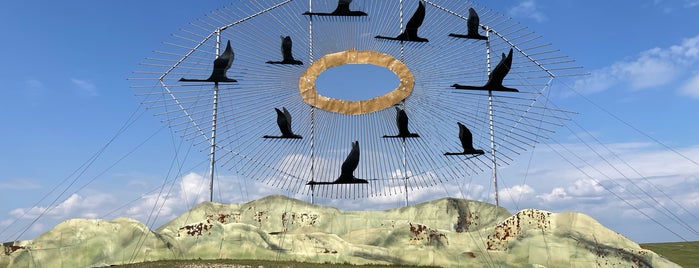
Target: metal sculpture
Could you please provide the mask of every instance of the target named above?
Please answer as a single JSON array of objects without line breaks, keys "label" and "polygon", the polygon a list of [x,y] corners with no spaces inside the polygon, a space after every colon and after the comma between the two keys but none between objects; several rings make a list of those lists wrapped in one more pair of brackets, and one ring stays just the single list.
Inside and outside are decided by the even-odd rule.
[{"label": "metal sculpture", "polygon": [[280,36],[282,40],[281,45],[281,51],[283,60],[281,61],[268,61],[265,63],[272,64],[284,64],[297,65],[301,65],[304,63],[298,60],[297,60],[293,57],[292,50],[293,43],[291,37],[289,36]]},{"label": "metal sculpture", "polygon": [[487,40],[488,38],[484,36],[479,33],[480,24],[480,20],[477,13],[474,8],[469,8],[469,16],[467,22],[467,33],[466,35],[450,33],[449,36],[460,38],[472,39],[481,40]]},{"label": "metal sculpture", "polygon": [[352,1],[353,0],[338,0],[338,3],[336,8],[333,12],[329,13],[308,12],[302,13],[305,15],[328,16],[366,16],[368,15],[364,12],[360,11],[356,11],[350,10],[350,5]]},{"label": "metal sculpture", "polygon": [[447,152],[443,155],[481,155],[485,153],[483,150],[473,148],[473,136],[470,130],[466,126],[459,122],[457,122],[459,128],[459,132],[458,136],[463,150],[462,152]]},{"label": "metal sculpture", "polygon": [[206,79],[192,79],[180,78],[180,82],[213,82],[217,83],[224,82],[237,82],[237,80],[228,78],[227,76],[227,72],[231,67],[235,57],[235,55],[230,44],[230,39],[227,44],[224,52],[214,60],[213,65],[213,69],[211,75]]},{"label": "metal sculpture", "polygon": [[365,184],[369,182],[364,179],[359,179],[354,176],[354,172],[358,166],[360,159],[360,155],[359,142],[355,140],[352,144],[352,148],[350,152],[341,166],[341,174],[335,181],[331,182],[323,182],[311,181],[306,184],[309,185],[347,184]]},{"label": "metal sculpture", "polygon": [[273,138],[296,139],[302,139],[302,135],[294,134],[291,128],[292,119],[291,115],[285,107],[282,107],[283,111],[278,109],[279,108],[274,108],[276,112],[277,116],[277,120],[276,121],[280,131],[283,134],[280,136],[274,136],[266,135],[262,138]]},{"label": "metal sculpture", "polygon": [[396,123],[398,130],[398,135],[384,135],[383,138],[400,138],[404,139],[407,138],[420,137],[419,134],[410,132],[408,127],[409,119],[405,110],[398,107],[395,107],[397,113],[396,116]]},{"label": "metal sculpture", "polygon": [[406,29],[402,33],[395,37],[390,37],[378,35],[374,38],[403,41],[416,42],[428,42],[429,40],[425,38],[418,36],[418,29],[423,23],[425,16],[425,6],[423,2],[419,1],[418,7],[413,15],[406,25]]},{"label": "metal sculpture", "polygon": [[511,48],[507,56],[503,53],[500,61],[489,76],[487,83],[483,86],[472,86],[455,84],[451,86],[457,89],[476,90],[494,91],[515,92],[520,92],[516,89],[503,86],[504,79],[511,69],[512,61],[513,50]]},{"label": "metal sculpture", "polygon": [[[370,16],[342,17],[354,14],[349,1],[240,0],[233,13],[229,8],[216,11],[179,33],[136,71],[133,81],[146,82],[135,86],[149,91],[139,93],[147,98],[144,103],[170,125],[178,135],[198,146],[208,146],[218,152],[210,155],[212,165],[236,174],[241,180],[254,180],[290,193],[329,198],[355,198],[402,195],[415,191],[482,175],[496,166],[506,166],[524,151],[531,149],[560,125],[552,123],[568,116],[567,111],[549,108],[545,92],[555,77],[577,75],[571,61],[547,44],[538,44],[526,27],[519,27],[511,18],[490,12],[476,23],[469,10],[482,11],[471,3],[459,1],[411,0],[397,1],[363,0],[360,9]],[[388,86],[389,93],[367,99],[351,100],[335,98],[318,92],[315,81],[328,70],[347,64],[370,64],[388,69],[398,77],[399,84]],[[464,150],[475,154],[465,157],[442,157],[456,138],[449,130],[457,120],[473,132],[471,144],[490,147]],[[342,145],[360,141],[366,162],[350,172],[340,164],[346,157]],[[456,38],[448,34],[463,28],[463,24],[478,25],[488,40]],[[492,70],[489,62],[497,57],[490,49],[504,50],[516,47]],[[209,78],[196,81],[218,82],[213,91],[209,83],[180,83],[181,76],[189,78]],[[398,42],[388,42],[376,35],[400,31]],[[516,85],[520,95],[498,90],[506,78],[506,85]],[[463,85],[486,85],[476,90],[462,90],[451,86],[457,81]],[[282,55],[280,59],[280,32],[293,38],[293,54],[289,43],[282,39]],[[228,44],[235,48],[235,67],[230,68],[234,54],[220,53]],[[276,126],[272,124],[271,107],[278,107]],[[404,10],[415,10],[404,20],[398,20]],[[211,70],[212,55],[219,55],[215,70]],[[293,125],[284,113],[285,108],[293,114]],[[483,150],[489,157],[477,157],[477,149]],[[304,65],[290,64],[290,57]],[[517,45],[522,41],[530,42],[525,47]],[[375,79],[371,77],[352,77],[351,79]]]}]

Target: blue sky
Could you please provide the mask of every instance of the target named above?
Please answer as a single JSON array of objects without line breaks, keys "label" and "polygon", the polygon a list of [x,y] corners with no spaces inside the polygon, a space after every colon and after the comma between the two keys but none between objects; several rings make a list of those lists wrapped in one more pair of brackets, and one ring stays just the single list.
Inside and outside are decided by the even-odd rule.
[{"label": "blue sky", "polygon": [[[0,101],[0,192],[0,240],[14,240],[22,228],[54,199],[58,205],[19,238],[29,239],[49,229],[59,221],[75,217],[112,217],[127,216],[145,220],[156,198],[149,190],[158,189],[167,173],[178,139],[150,112],[136,114],[138,120],[113,142],[64,194],[41,199],[54,188],[62,191],[66,185],[57,185],[77,170],[107,143],[138,108],[141,101],[127,79],[140,63],[181,27],[214,9],[228,5],[228,1],[80,1],[54,2],[28,0],[3,3],[0,13],[3,44],[0,50],[0,73],[2,97]],[[585,146],[572,139],[573,135],[589,135],[615,152],[641,174],[642,180],[633,177],[608,187],[621,193],[631,184],[653,184],[672,198],[688,211],[699,211],[699,126],[699,41],[699,0],[676,1],[662,0],[620,1],[529,0],[515,1],[496,0],[481,2],[487,7],[521,22],[583,67],[588,76],[567,79],[552,96],[558,106],[579,113],[574,119],[584,132],[562,130],[555,138],[559,144],[543,145],[502,171],[505,179],[500,192],[513,202],[502,201],[510,211],[527,207],[559,211],[579,211],[593,216],[604,224],[636,241],[699,240],[697,234],[681,230],[678,237],[629,206],[633,204],[672,229],[682,229],[662,219],[630,197],[624,202],[618,200],[599,184],[611,183],[607,179],[589,180],[558,158],[554,149],[561,144],[585,154]],[[166,219],[207,198],[208,194],[190,190],[206,182],[206,152],[196,150],[186,161],[191,162],[174,189],[173,198],[164,205],[162,218]],[[242,202],[276,192],[252,182],[241,182],[222,174],[221,201]],[[490,200],[487,175],[470,195],[474,199]],[[377,208],[395,207],[401,204],[401,196],[367,201]],[[695,229],[699,228],[697,217],[679,209],[678,216]],[[437,189],[416,194],[413,200],[426,200],[431,196],[445,194]],[[339,201],[327,200],[325,204],[343,206]],[[668,203],[663,194],[657,194],[658,200]],[[127,209],[118,210],[132,200]]]}]

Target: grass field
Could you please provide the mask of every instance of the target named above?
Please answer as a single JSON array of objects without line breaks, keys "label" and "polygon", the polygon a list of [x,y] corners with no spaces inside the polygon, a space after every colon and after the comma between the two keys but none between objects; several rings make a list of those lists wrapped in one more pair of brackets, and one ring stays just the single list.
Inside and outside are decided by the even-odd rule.
[{"label": "grass field", "polygon": [[[324,264],[308,263],[284,261],[271,261],[249,260],[179,260],[177,261],[166,261],[150,262],[116,266],[122,268],[162,268],[166,267],[183,268],[256,268],[260,267],[269,268],[313,268],[330,267],[351,268],[386,268],[419,267],[417,266],[383,265],[361,265],[339,264]],[[421,267],[432,267],[430,266],[418,266]]]},{"label": "grass field", "polygon": [[[328,264],[317,264],[311,263],[289,262],[263,261],[253,260],[180,260],[178,261],[162,261],[123,265],[116,267],[129,268],[161,268],[165,267],[186,268],[240,268],[247,267],[256,268],[260,267],[269,268],[297,268],[306,267],[313,268],[328,267]],[[692,242],[655,243],[641,244],[641,247],[651,250],[676,263],[683,267],[699,267],[699,240]],[[382,265],[361,265],[337,264],[332,264],[332,267],[375,268],[381,267],[386,268],[412,267],[416,266]]]},{"label": "grass field", "polygon": [[641,244],[641,247],[648,249],[678,264],[683,267],[699,267],[699,241],[695,241],[693,242],[686,242],[664,243],[655,243]]}]

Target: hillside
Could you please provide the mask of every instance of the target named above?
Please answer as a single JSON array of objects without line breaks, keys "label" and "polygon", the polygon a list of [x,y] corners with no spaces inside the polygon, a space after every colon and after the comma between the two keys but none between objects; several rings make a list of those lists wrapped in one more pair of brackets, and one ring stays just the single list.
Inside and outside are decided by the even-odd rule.
[{"label": "hillside", "polygon": [[242,204],[223,204],[204,202],[156,230],[151,230],[137,221],[120,217],[112,221],[79,219],[67,220],[36,239],[15,245],[9,254],[0,256],[0,266],[19,267],[74,267],[99,266],[160,260],[189,259],[255,259],[326,263],[428,265],[451,267],[536,267],[678,267],[671,262],[606,228],[590,217],[579,213],[554,213],[532,209],[523,210],[512,215],[503,208],[485,203],[460,199],[445,198],[402,208],[383,211],[343,211],[330,207],[316,205],[277,195]]}]

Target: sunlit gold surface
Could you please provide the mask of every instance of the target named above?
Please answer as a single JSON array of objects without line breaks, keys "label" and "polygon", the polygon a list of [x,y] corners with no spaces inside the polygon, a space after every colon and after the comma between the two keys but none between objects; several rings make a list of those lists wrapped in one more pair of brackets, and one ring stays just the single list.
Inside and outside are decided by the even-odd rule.
[{"label": "sunlit gold surface", "polygon": [[[412,92],[414,84],[414,77],[406,65],[399,60],[390,55],[375,51],[369,50],[365,50],[359,51],[353,49],[335,53],[327,54],[311,64],[301,77],[299,81],[299,85],[300,95],[307,104],[327,111],[351,115],[371,113],[390,107],[396,104],[409,96]],[[368,100],[352,101],[327,97],[319,94],[316,87],[316,79],[321,73],[330,68],[340,66],[346,64],[370,64],[387,68],[399,77],[399,83],[398,87],[388,93]]]}]

